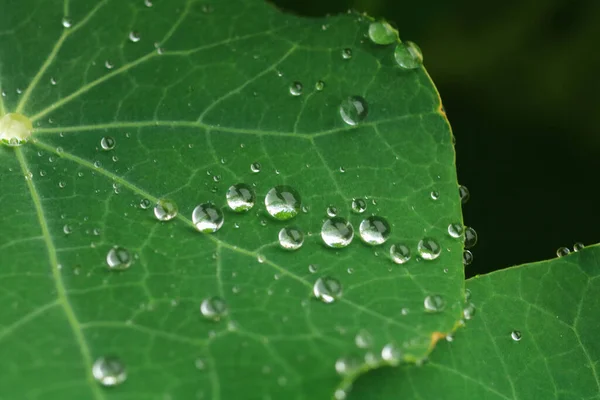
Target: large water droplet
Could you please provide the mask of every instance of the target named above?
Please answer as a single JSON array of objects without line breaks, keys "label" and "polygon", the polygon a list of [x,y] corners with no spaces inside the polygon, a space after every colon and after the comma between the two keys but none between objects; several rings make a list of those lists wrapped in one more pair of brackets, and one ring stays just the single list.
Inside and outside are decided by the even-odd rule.
[{"label": "large water droplet", "polygon": [[242,212],[250,210],[254,206],[255,202],[255,193],[249,185],[243,183],[239,183],[231,186],[228,190],[226,194],[226,198],[229,208],[236,212]]},{"label": "large water droplet", "polygon": [[360,223],[359,230],[360,236],[363,241],[368,244],[373,245],[381,245],[388,239],[391,232],[391,228],[387,220],[381,217],[377,216],[372,216],[365,219]]},{"label": "large water droplet", "polygon": [[474,258],[474,257],[471,251],[467,250],[464,250],[463,255],[463,265],[467,266],[471,264]]},{"label": "large water droplet", "polygon": [[33,129],[31,121],[23,115],[18,113],[8,113],[0,118],[0,143],[10,146],[19,146],[27,141],[31,136]]},{"label": "large water droplet", "polygon": [[365,212],[367,208],[367,204],[365,200],[361,198],[356,198],[352,200],[352,202],[351,207],[353,212],[359,214]]},{"label": "large water droplet", "polygon": [[463,235],[464,231],[464,228],[462,224],[458,223],[452,223],[448,225],[448,229],[447,230],[449,235],[454,238],[459,238]]},{"label": "large water droplet", "polygon": [[314,285],[313,290],[314,296],[325,303],[332,303],[342,295],[342,286],[340,282],[334,278],[326,276],[324,277],[318,278]]},{"label": "large water droplet", "polygon": [[429,295],[425,297],[424,302],[424,307],[426,312],[434,313],[443,311],[445,307],[445,301],[442,296],[438,295]]},{"label": "large water droplet", "polygon": [[515,330],[511,332],[511,338],[515,341],[520,341],[522,337],[522,335],[520,331]]},{"label": "large water droplet", "polygon": [[368,105],[366,101],[363,97],[359,96],[351,96],[343,100],[339,108],[340,114],[344,122],[352,126],[356,125],[363,121],[367,117],[368,113]]},{"label": "large water droplet", "polygon": [[345,219],[341,217],[334,217],[326,220],[324,223],[321,230],[321,238],[328,247],[337,248],[342,248],[347,246],[351,243],[354,236],[354,231],[352,225]]},{"label": "large water droplet", "polygon": [[411,257],[411,253],[409,247],[402,243],[398,243],[390,246],[390,255],[393,261],[397,264],[403,264],[409,261]]},{"label": "large water droplet", "polygon": [[192,221],[198,231],[205,233],[213,233],[219,230],[222,226],[224,222],[224,217],[222,211],[213,204],[211,203],[204,203],[195,207],[192,214]]},{"label": "large water droplet", "polygon": [[227,314],[228,308],[225,300],[217,296],[207,298],[202,301],[200,308],[201,313],[205,318],[217,321],[225,315]]},{"label": "large water droplet", "polygon": [[463,204],[467,203],[470,198],[470,193],[467,187],[462,185],[460,185],[459,188],[459,194],[462,205]]},{"label": "large water droplet", "polygon": [[109,356],[97,358],[92,367],[92,374],[97,382],[98,382],[102,385],[107,387],[119,385],[125,381],[127,377],[126,368],[120,359],[116,357]]},{"label": "large water droplet", "polygon": [[292,83],[289,88],[290,94],[292,94],[294,96],[299,96],[302,94],[303,90],[303,86],[301,82],[296,81]]},{"label": "large water droplet", "polygon": [[439,257],[441,251],[441,247],[435,239],[428,237],[426,237],[419,241],[418,246],[418,251],[421,257],[426,260],[434,260]]},{"label": "large water droplet", "polygon": [[378,21],[370,23],[368,31],[369,37],[375,44],[385,45],[390,44],[396,41],[398,37],[398,35],[396,31],[390,24],[385,21]]},{"label": "large water droplet", "polygon": [[101,146],[103,150],[108,151],[114,149],[116,143],[114,138],[113,138],[109,136],[104,136],[106,137],[102,137],[101,142]]},{"label": "large water droplet", "polygon": [[406,69],[415,69],[421,66],[423,61],[423,56],[421,51],[419,47],[414,43],[410,41],[406,41],[398,44],[394,52],[394,56],[397,63],[401,68]]},{"label": "large water droplet", "polygon": [[122,247],[116,246],[109,250],[106,259],[107,264],[110,270],[124,270],[128,269],[131,265],[132,259],[131,255],[128,250]]},{"label": "large water droplet", "polygon": [[154,208],[154,213],[156,218],[160,221],[169,221],[176,217],[178,213],[178,208],[175,202],[171,200],[167,199],[162,199],[157,202]]},{"label": "large water droplet", "polygon": [[296,190],[290,186],[280,185],[282,186],[277,186],[269,190],[265,198],[265,205],[268,213],[277,220],[288,220],[295,217],[299,212],[301,208],[301,201],[300,196]]},{"label": "large water droplet", "polygon": [[279,242],[281,247],[287,250],[296,250],[300,248],[303,244],[304,240],[304,236],[303,232],[299,229],[295,227],[286,227],[281,229],[278,236]]},{"label": "large water droplet", "polygon": [[476,231],[472,228],[470,227],[465,227],[464,234],[464,246],[467,250],[475,246],[477,242],[478,238]]}]

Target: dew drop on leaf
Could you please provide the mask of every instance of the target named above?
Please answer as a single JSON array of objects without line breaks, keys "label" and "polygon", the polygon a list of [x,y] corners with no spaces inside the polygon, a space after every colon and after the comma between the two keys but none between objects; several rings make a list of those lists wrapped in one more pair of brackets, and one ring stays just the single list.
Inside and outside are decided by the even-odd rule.
[{"label": "dew drop on leaf", "polygon": [[63,232],[67,235],[71,234],[72,232],[72,227],[69,225],[67,224],[63,226]]},{"label": "dew drop on leaf", "polygon": [[105,136],[104,138],[103,136],[100,143],[103,150],[108,151],[114,149],[116,143],[114,138],[113,138],[109,136]]},{"label": "dew drop on leaf", "polygon": [[463,316],[465,320],[469,320],[472,319],[476,312],[476,308],[474,304],[469,302],[463,310]]},{"label": "dew drop on leaf", "polygon": [[391,232],[391,227],[385,218],[377,216],[370,216],[362,221],[359,226],[359,233],[362,240],[366,243],[372,245],[381,245],[388,239]]},{"label": "dew drop on leaf", "polygon": [[201,314],[207,319],[217,321],[228,313],[228,309],[227,305],[223,298],[216,296],[212,296],[214,297],[207,298],[202,301],[200,308]]},{"label": "dew drop on leaf", "polygon": [[312,273],[316,273],[318,269],[317,265],[313,264],[310,264],[308,267],[309,272]]},{"label": "dew drop on leaf", "polygon": [[409,261],[411,257],[411,252],[408,246],[402,243],[396,243],[390,247],[390,255],[393,262],[397,264],[403,264]]},{"label": "dew drop on leaf", "polygon": [[300,196],[296,190],[290,186],[280,185],[281,186],[276,186],[269,190],[265,198],[265,205],[268,213],[274,218],[280,220],[288,220],[293,218],[298,214],[301,209],[301,201]]},{"label": "dew drop on leaf", "polygon": [[514,330],[511,332],[511,336],[512,340],[516,341],[520,341],[522,337],[522,335],[520,331]]},{"label": "dew drop on leaf", "polygon": [[439,192],[437,191],[431,191],[430,196],[432,200],[438,200],[439,198]]},{"label": "dew drop on leaf", "polygon": [[167,199],[160,199],[157,203],[154,208],[154,213],[156,218],[160,221],[166,222],[171,220],[177,216],[178,212],[178,208],[175,202],[171,200]]},{"label": "dew drop on leaf", "polygon": [[102,385],[107,387],[116,386],[124,382],[127,377],[126,369],[122,361],[116,357],[108,356],[98,358],[94,363],[92,367],[92,374],[96,381]]},{"label": "dew drop on leaf", "polygon": [[62,25],[64,28],[68,28],[72,27],[72,20],[68,17],[64,17],[62,20]]},{"label": "dew drop on leaf", "polygon": [[441,247],[435,239],[428,237],[426,237],[419,241],[417,248],[419,255],[425,260],[434,260],[438,258],[441,252]]},{"label": "dew drop on leaf", "polygon": [[585,247],[583,243],[579,242],[578,242],[573,245],[573,251],[576,252],[580,251]]},{"label": "dew drop on leaf", "polygon": [[134,43],[135,43],[139,42],[141,38],[139,33],[136,31],[131,31],[128,36],[130,41]]},{"label": "dew drop on leaf", "polygon": [[417,68],[421,66],[423,61],[423,56],[421,51],[419,47],[414,43],[410,41],[405,41],[397,45],[394,53],[394,57],[398,65],[403,69],[411,70]]},{"label": "dew drop on leaf", "polygon": [[227,203],[230,209],[236,212],[244,212],[250,210],[254,206],[255,202],[255,194],[252,188],[248,185],[243,183],[239,183],[231,186],[228,190],[226,194]]},{"label": "dew drop on leaf", "polygon": [[141,199],[139,204],[140,206],[140,208],[144,209],[144,210],[149,208],[151,205],[151,201],[145,198],[144,198],[142,199]]},{"label": "dew drop on leaf", "polygon": [[470,193],[467,187],[462,185],[460,185],[459,188],[459,193],[460,199],[462,204],[466,204],[470,198]]},{"label": "dew drop on leaf", "polygon": [[224,217],[222,211],[213,204],[211,203],[204,203],[195,207],[192,214],[192,221],[198,231],[205,233],[213,233],[219,230],[222,226],[224,222]]},{"label": "dew drop on leaf", "polygon": [[373,338],[371,334],[366,330],[363,329],[359,331],[355,337],[355,343],[357,347],[362,348],[368,348],[372,345],[373,341]]},{"label": "dew drop on leaf", "polygon": [[361,198],[356,198],[352,200],[351,207],[352,211],[357,214],[360,214],[366,211],[367,208],[367,204],[365,200]]},{"label": "dew drop on leaf", "polygon": [[0,143],[10,146],[19,146],[27,141],[31,136],[33,128],[31,121],[23,115],[18,113],[9,113],[0,117]]},{"label": "dew drop on leaf", "polygon": [[360,364],[358,360],[354,358],[347,358],[339,358],[335,363],[335,369],[338,374],[342,376],[346,376],[350,375],[355,372],[360,368]]},{"label": "dew drop on leaf", "polygon": [[344,122],[349,125],[354,126],[358,124],[364,120],[367,116],[368,112],[368,105],[366,101],[363,97],[359,96],[351,96],[343,100],[339,108],[340,114]]},{"label": "dew drop on leaf", "polygon": [[561,247],[557,249],[556,253],[557,257],[563,257],[569,254],[570,254],[570,250],[566,247]]},{"label": "dew drop on leaf", "polygon": [[259,173],[261,170],[261,164],[257,162],[255,162],[250,165],[251,172],[255,173]]},{"label": "dew drop on leaf", "polygon": [[338,211],[336,207],[332,205],[329,205],[326,211],[327,216],[331,217],[335,217],[337,215]]},{"label": "dew drop on leaf", "polygon": [[294,96],[299,96],[302,94],[303,90],[303,86],[301,82],[295,81],[290,85],[289,90],[290,94],[291,94]]},{"label": "dew drop on leaf", "polygon": [[278,236],[280,246],[284,249],[289,250],[296,250],[302,247],[304,240],[304,234],[299,228],[295,227],[285,227],[280,230]]},{"label": "dew drop on leaf", "polygon": [[469,227],[465,227],[464,234],[464,247],[467,249],[473,248],[476,245],[478,238],[476,231],[473,228]]},{"label": "dew drop on leaf", "polygon": [[399,364],[401,360],[401,353],[399,349],[398,349],[396,345],[390,343],[386,345],[382,348],[381,354],[381,358],[389,364],[395,366]]},{"label": "dew drop on leaf", "polygon": [[315,83],[315,88],[317,91],[321,91],[324,90],[325,86],[325,85],[324,81],[320,80]]},{"label": "dew drop on leaf", "polygon": [[398,35],[396,31],[390,24],[385,21],[374,21],[369,26],[368,33],[369,37],[373,43],[381,45],[387,45],[397,41]]},{"label": "dew drop on leaf", "polygon": [[116,246],[108,251],[106,258],[107,265],[110,270],[125,270],[130,267],[132,262],[132,258],[130,252],[126,249],[122,247]]},{"label": "dew drop on leaf", "polygon": [[323,241],[328,247],[335,248],[342,248],[347,246],[352,242],[354,235],[354,230],[350,222],[341,217],[334,217],[326,220],[324,223],[321,230],[321,236]]},{"label": "dew drop on leaf", "polygon": [[104,66],[105,64],[105,68],[110,70],[111,69],[115,66],[114,65],[111,60],[106,60]]},{"label": "dew drop on leaf", "polygon": [[326,276],[324,277],[318,278],[314,285],[313,290],[314,296],[318,299],[325,303],[332,303],[342,295],[342,286],[340,282],[334,278]]},{"label": "dew drop on leaf", "polygon": [[474,257],[471,251],[469,250],[464,250],[463,255],[463,265],[466,266],[470,265],[472,262],[474,258]]},{"label": "dew drop on leaf", "polygon": [[427,295],[424,300],[424,307],[426,312],[433,313],[442,312],[445,307],[445,301],[442,296],[438,295]]},{"label": "dew drop on leaf", "polygon": [[450,225],[449,223],[447,230],[449,235],[454,238],[459,238],[463,235],[464,231],[464,226],[460,223],[451,223]]},{"label": "dew drop on leaf", "polygon": [[342,51],[342,58],[346,60],[347,60],[351,59],[353,54],[352,49],[348,48],[344,48]]}]

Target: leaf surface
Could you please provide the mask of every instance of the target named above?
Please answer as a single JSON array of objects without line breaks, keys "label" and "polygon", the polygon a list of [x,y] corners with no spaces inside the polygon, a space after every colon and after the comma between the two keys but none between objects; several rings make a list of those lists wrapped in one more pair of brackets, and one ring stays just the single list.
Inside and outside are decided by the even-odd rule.
[{"label": "leaf surface", "polygon": [[452,342],[439,344],[426,365],[393,370],[387,368],[375,372],[357,383],[350,398],[365,399],[421,399],[436,398],[441,392],[447,400],[470,398],[492,400],[550,399],[573,400],[600,398],[600,346],[597,337],[600,322],[598,310],[600,306],[600,246],[596,245],[565,257],[512,268],[473,278],[466,282],[471,294],[471,301],[477,306],[477,313],[464,329],[459,329]]},{"label": "leaf surface", "polygon": [[[33,139],[19,147],[0,146],[0,204],[4,212],[1,228],[0,309],[0,397],[10,399],[58,398],[173,399],[310,399],[329,398],[361,372],[381,364],[380,351],[387,343],[399,347],[407,360],[425,357],[442,333],[451,331],[460,317],[463,293],[462,242],[447,235],[447,225],[461,221],[451,134],[436,91],[424,68],[406,71],[395,66],[392,46],[377,46],[365,38],[369,21],[355,14],[318,19],[304,19],[284,14],[259,0],[187,1],[117,1],[0,0],[0,59],[1,115],[18,112],[33,120]],[[265,212],[264,196],[271,187],[284,184],[296,188],[307,211],[288,222],[275,221]],[[335,250],[324,247],[319,233],[330,204],[353,223],[356,237],[350,247]],[[126,365],[128,380],[110,391],[100,386],[91,372],[94,360],[113,354]],[[359,222],[372,213],[386,218],[393,230],[386,245],[375,247],[359,242]],[[196,231],[190,217],[195,206],[209,201],[223,209],[225,223],[217,233],[205,235]],[[257,195],[257,205],[248,213],[235,214],[225,206],[225,192],[235,183],[251,184]],[[350,96],[363,96],[368,103],[368,116],[354,127],[343,122],[338,107]],[[314,298],[313,287],[318,278],[330,276],[340,281],[344,294],[330,305]],[[307,234],[304,245],[294,253],[280,249],[277,240],[279,229],[295,224]],[[225,300],[229,312],[218,321],[206,320],[200,311],[201,302],[215,295]],[[437,260],[417,262],[417,241],[426,236],[437,240],[443,252]],[[118,272],[107,269],[107,254],[117,245],[134,259],[129,269]],[[151,209],[163,197],[175,201],[180,211],[174,220],[159,223]],[[389,245],[400,242],[412,249],[412,261],[398,266],[389,259]],[[439,293],[447,305],[442,313],[424,313],[424,297]],[[367,199],[367,211],[361,215],[351,213],[352,198]],[[344,377],[336,374],[335,363],[345,356],[353,366]],[[370,338],[368,348],[357,348],[354,337],[365,330]],[[304,85],[301,96],[289,94],[294,81]],[[107,137],[114,139],[114,149],[105,151],[100,142]],[[375,356],[370,367],[363,362],[366,352]],[[260,163],[260,173],[250,171],[253,163]],[[352,50],[352,58],[342,57],[345,48]],[[140,207],[144,198],[152,207]]]}]

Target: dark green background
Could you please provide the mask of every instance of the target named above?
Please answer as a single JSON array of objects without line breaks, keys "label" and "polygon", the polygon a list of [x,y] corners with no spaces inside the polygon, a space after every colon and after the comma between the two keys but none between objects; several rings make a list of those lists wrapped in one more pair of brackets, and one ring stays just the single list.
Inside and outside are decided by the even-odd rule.
[{"label": "dark green background", "polygon": [[469,276],[515,265],[554,257],[559,246],[571,247],[577,240],[589,245],[600,241],[600,131],[598,124],[600,107],[600,1],[562,1],[558,0],[485,2],[470,0],[429,0],[421,1],[381,0],[275,0],[280,7],[302,15],[320,15],[342,12],[352,7],[376,17],[383,17],[399,28],[401,38],[416,41],[423,51],[425,64],[440,92],[457,140],[458,179],[471,190],[471,199],[464,207],[464,221],[478,231],[480,241],[473,250],[475,261],[466,271]]}]

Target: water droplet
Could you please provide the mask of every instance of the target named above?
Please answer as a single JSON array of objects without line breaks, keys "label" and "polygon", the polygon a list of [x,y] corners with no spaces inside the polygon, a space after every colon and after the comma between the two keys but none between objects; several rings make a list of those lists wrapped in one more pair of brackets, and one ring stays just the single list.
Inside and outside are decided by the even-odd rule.
[{"label": "water droplet", "polygon": [[341,217],[334,217],[326,220],[324,223],[321,230],[321,236],[323,241],[328,247],[337,248],[342,248],[347,246],[352,242],[354,235],[354,231],[352,225],[345,219]]},{"label": "water droplet", "polygon": [[72,20],[68,17],[64,17],[62,20],[62,25],[64,28],[68,28],[72,27]]},{"label": "water droplet", "polygon": [[314,264],[310,264],[308,267],[309,272],[312,273],[316,273],[318,269],[318,266]]},{"label": "water droplet", "polygon": [[557,249],[556,253],[557,257],[562,257],[567,255],[570,254],[570,250],[566,247],[561,247]]},{"label": "water droplet", "polygon": [[471,251],[467,250],[464,250],[463,255],[463,265],[466,266],[470,265],[472,262],[474,258],[474,257]]},{"label": "water droplet", "polygon": [[367,204],[365,200],[361,198],[356,198],[354,199],[353,199],[351,204],[351,208],[354,213],[360,214],[366,211],[367,207]]},{"label": "water droplet", "polygon": [[18,113],[9,113],[0,117],[0,143],[10,146],[19,146],[27,141],[32,134],[33,128],[31,121],[23,115]]},{"label": "water droplet", "polygon": [[200,308],[201,313],[206,319],[210,319],[216,321],[227,314],[228,308],[225,300],[217,296],[207,298],[202,301]]},{"label": "water droplet", "polygon": [[320,91],[324,90],[325,86],[325,85],[324,81],[318,80],[315,85],[315,89],[318,91]]},{"label": "water droplet", "polygon": [[55,86],[58,82],[57,82],[56,78],[52,77],[51,76],[50,81],[51,85]]},{"label": "water droplet", "polygon": [[65,188],[66,186],[66,182],[64,181],[59,181],[58,185],[60,189],[61,188]]},{"label": "water droplet", "polygon": [[578,242],[573,245],[573,251],[576,252],[580,251],[585,247],[583,243],[579,242]]},{"label": "water droplet", "polygon": [[340,282],[334,278],[326,276],[324,277],[318,278],[314,285],[313,290],[314,296],[318,299],[325,303],[332,303],[342,295],[342,286]]},{"label": "water droplet", "polygon": [[290,94],[291,94],[294,96],[299,96],[302,94],[303,90],[303,86],[301,82],[295,81],[290,85],[289,90]]},{"label": "water droplet", "polygon": [[289,186],[282,185],[276,186],[269,190],[265,198],[265,205],[268,213],[277,220],[288,220],[295,217],[299,212],[301,208],[301,201],[300,196],[296,190]]},{"label": "water droplet", "polygon": [[261,164],[257,162],[255,162],[250,165],[251,172],[255,173],[259,173],[261,169]]},{"label": "water droplet", "polygon": [[103,150],[108,151],[114,149],[116,143],[114,138],[113,138],[109,136],[106,136],[101,139],[101,143],[100,143]]},{"label": "water droplet", "polygon": [[358,360],[354,358],[339,358],[335,364],[335,369],[338,374],[342,376],[346,376],[352,374],[360,368],[360,364]]},{"label": "water droplet", "polygon": [[382,348],[381,355],[382,359],[392,366],[395,366],[399,364],[402,356],[400,351],[395,345],[390,343],[386,345]]},{"label": "water droplet", "polygon": [[340,114],[344,122],[349,125],[354,126],[358,124],[364,120],[367,116],[368,112],[368,105],[366,101],[363,97],[359,96],[350,96],[345,99],[341,104],[339,108]]},{"label": "water droplet", "polygon": [[463,235],[464,231],[464,228],[462,224],[458,223],[451,223],[453,224],[449,224],[447,230],[449,235],[454,238],[459,238]]},{"label": "water droplet", "polygon": [[369,37],[375,44],[383,45],[387,45],[392,43],[396,41],[398,37],[396,30],[388,23],[384,21],[378,21],[370,23],[368,31]]},{"label": "water droplet", "polygon": [[360,223],[359,230],[360,236],[363,241],[368,244],[373,245],[381,245],[388,239],[391,232],[391,228],[387,220],[381,217],[377,216],[372,216],[365,219]]},{"label": "water droplet", "polygon": [[139,204],[140,206],[140,208],[144,209],[144,210],[149,208],[151,205],[151,201],[145,198],[144,198],[142,199],[141,199]]},{"label": "water droplet", "polygon": [[409,261],[411,257],[411,253],[409,247],[402,243],[398,243],[390,246],[390,255],[393,261],[397,264],[403,264]]},{"label": "water droplet", "polygon": [[470,193],[467,187],[462,185],[460,185],[459,188],[459,193],[460,199],[462,204],[466,204],[470,198]]},{"label": "water droplet", "polygon": [[363,329],[357,333],[357,334],[355,338],[355,343],[357,347],[362,348],[367,348],[371,346],[373,342],[373,338],[371,334],[367,331]]},{"label": "water droplet", "polygon": [[63,226],[63,232],[67,235],[71,234],[72,232],[72,227],[69,225],[67,224]]},{"label": "water droplet", "polygon": [[153,5],[152,0],[144,0],[144,3],[146,7],[152,7]]},{"label": "water droplet", "polygon": [[132,258],[130,252],[126,249],[122,247],[116,246],[109,250],[106,259],[107,264],[110,270],[125,270],[130,267],[132,262]]},{"label": "water droplet", "polygon": [[154,213],[156,218],[160,221],[169,221],[176,217],[178,213],[178,208],[175,202],[171,200],[167,199],[160,199],[157,203],[154,208]]},{"label": "water droplet", "polygon": [[128,36],[130,41],[134,43],[135,43],[139,42],[141,38],[139,33],[136,31],[131,31]]},{"label": "water droplet", "polygon": [[96,381],[102,385],[107,387],[119,385],[125,381],[127,377],[126,368],[120,359],[116,357],[108,356],[98,358],[94,363],[92,367],[92,373]]},{"label": "water droplet", "polygon": [[514,330],[511,333],[511,338],[515,341],[520,341],[522,337],[522,335],[520,331]]},{"label": "water droplet", "polygon": [[239,183],[231,186],[226,193],[226,197],[227,203],[230,209],[236,212],[244,212],[250,210],[254,206],[255,202],[255,193],[249,185],[243,183]]},{"label": "water droplet", "polygon": [[427,237],[419,241],[418,246],[418,251],[421,257],[426,260],[433,260],[437,259],[441,252],[441,247],[435,239]]},{"label": "water droplet", "polygon": [[205,362],[201,359],[199,358],[195,360],[195,367],[199,370],[203,370],[205,367]]},{"label": "water droplet", "polygon": [[334,393],[334,399],[337,400],[346,400],[347,398],[347,392],[343,389],[336,389]]},{"label": "water droplet", "polygon": [[111,60],[106,60],[104,66],[105,64],[105,68],[110,70],[111,69],[115,66],[114,65]]},{"label": "water droplet", "polygon": [[476,312],[476,308],[474,304],[469,302],[463,310],[463,316],[465,320],[469,320],[472,319]]},{"label": "water droplet", "polygon": [[473,228],[469,227],[465,227],[464,234],[465,238],[464,239],[464,247],[467,249],[473,248],[476,245],[478,238],[476,231]]},{"label": "water droplet", "polygon": [[213,233],[219,230],[222,226],[224,222],[224,217],[221,210],[211,203],[204,203],[195,207],[192,214],[192,220],[197,230],[203,233]]},{"label": "water droplet", "polygon": [[326,213],[329,217],[334,217],[337,215],[338,211],[336,207],[332,205],[328,206]]},{"label": "water droplet", "polygon": [[353,54],[352,49],[348,48],[344,48],[342,51],[342,58],[346,60],[347,60],[351,59]]},{"label": "water droplet", "polygon": [[415,69],[421,66],[423,61],[423,56],[421,51],[419,47],[414,43],[410,41],[406,41],[398,44],[394,52],[394,57],[397,63],[401,68],[410,70]]},{"label": "water droplet", "polygon": [[429,295],[425,297],[424,302],[424,307],[426,312],[435,313],[443,311],[445,307],[445,301],[442,296],[438,295]]},{"label": "water droplet", "polygon": [[278,237],[280,246],[287,250],[296,250],[300,248],[303,244],[304,240],[304,236],[303,232],[299,229],[295,227],[285,227],[280,230]]}]

